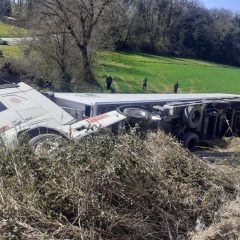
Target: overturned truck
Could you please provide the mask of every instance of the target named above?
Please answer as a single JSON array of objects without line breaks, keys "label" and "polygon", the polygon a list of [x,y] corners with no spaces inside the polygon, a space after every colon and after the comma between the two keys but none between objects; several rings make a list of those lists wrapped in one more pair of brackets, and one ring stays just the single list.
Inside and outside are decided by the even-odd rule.
[{"label": "overturned truck", "polygon": [[0,85],[0,138],[4,144],[13,142],[15,139],[20,140],[27,135],[30,143],[36,148],[48,142],[48,145],[56,146],[60,139],[73,140],[78,139],[95,132],[102,128],[108,128],[113,132],[117,133],[123,129],[127,129],[137,126],[139,130],[156,130],[160,129],[175,136],[183,142],[184,146],[191,149],[196,146],[205,142],[213,141],[224,136],[240,136],[240,96],[236,95],[220,94],[95,94],[73,93],[40,93],[24,83],[18,83],[20,84]]},{"label": "overturned truck", "polygon": [[56,93],[51,96],[53,101],[64,108],[72,107],[76,109],[75,116],[80,116],[80,118],[91,117],[106,113],[113,110],[117,110],[120,114],[126,117],[123,124],[115,125],[114,129],[121,129],[124,125],[125,128],[132,127],[138,124],[141,129],[160,129],[175,136],[182,141],[185,147],[190,149],[202,143],[213,141],[224,136],[240,136],[240,96],[236,95],[222,94],[89,94],[67,93]]}]

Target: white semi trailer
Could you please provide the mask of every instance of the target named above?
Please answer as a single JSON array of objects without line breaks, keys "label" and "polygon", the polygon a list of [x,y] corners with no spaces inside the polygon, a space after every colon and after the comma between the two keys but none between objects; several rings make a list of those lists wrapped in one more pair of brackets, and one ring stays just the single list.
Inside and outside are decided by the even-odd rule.
[{"label": "white semi trailer", "polygon": [[66,108],[71,107],[79,110],[79,114],[74,114],[80,118],[96,116],[114,110],[116,110],[127,118],[127,125],[134,126],[137,122],[145,129],[160,129],[175,136],[183,142],[186,147],[191,148],[202,142],[213,141],[224,136],[240,136],[240,95],[235,95],[214,93],[216,94],[96,94],[74,93],[53,93],[52,100],[59,105]]},{"label": "white semi trailer", "polygon": [[197,145],[201,142],[212,140],[225,136],[235,135],[240,136],[240,95],[216,94],[92,94],[70,93],[60,93],[42,94],[24,83],[17,84],[0,85],[0,136],[4,143],[12,143],[15,139],[18,140],[27,135],[31,145],[36,146],[49,139],[53,142],[60,137],[68,140],[79,139],[102,128],[108,128],[117,133],[121,127],[127,129],[138,124],[141,129],[160,129],[175,136],[184,142],[185,146],[191,148]]}]

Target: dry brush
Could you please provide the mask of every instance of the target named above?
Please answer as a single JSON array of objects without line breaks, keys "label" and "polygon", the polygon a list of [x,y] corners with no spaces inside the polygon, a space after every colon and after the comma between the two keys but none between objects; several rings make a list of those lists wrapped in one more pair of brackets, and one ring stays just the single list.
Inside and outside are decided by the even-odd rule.
[{"label": "dry brush", "polygon": [[215,213],[222,205],[225,200],[234,198],[235,194],[234,184],[227,177],[223,180],[206,164],[195,157],[172,138],[161,133],[148,133],[144,138],[134,135],[125,135],[113,136],[109,134],[103,134],[86,138],[77,143],[70,144],[49,156],[35,156],[28,146],[19,146],[11,150],[1,149],[0,178],[0,236],[16,239],[65,239],[131,239],[135,240],[156,239],[187,239],[189,231],[194,230],[197,219],[201,218],[206,227],[213,222]]}]

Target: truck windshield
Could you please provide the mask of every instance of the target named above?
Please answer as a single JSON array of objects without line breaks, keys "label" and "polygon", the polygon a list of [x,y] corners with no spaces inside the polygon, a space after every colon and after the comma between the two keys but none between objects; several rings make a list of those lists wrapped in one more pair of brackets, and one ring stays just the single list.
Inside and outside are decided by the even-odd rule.
[{"label": "truck windshield", "polygon": [[7,110],[6,106],[1,102],[0,103],[0,112],[5,111],[3,110]]}]

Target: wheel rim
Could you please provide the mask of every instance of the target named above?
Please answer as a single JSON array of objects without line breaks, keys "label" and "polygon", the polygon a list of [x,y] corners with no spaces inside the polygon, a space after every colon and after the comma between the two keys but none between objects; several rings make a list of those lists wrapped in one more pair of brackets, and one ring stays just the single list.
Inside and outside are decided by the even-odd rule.
[{"label": "wheel rim", "polygon": [[50,138],[44,139],[35,144],[34,149],[35,154],[39,156],[45,156],[51,154],[53,154],[56,150],[60,148],[62,144],[61,137],[53,139]]}]

